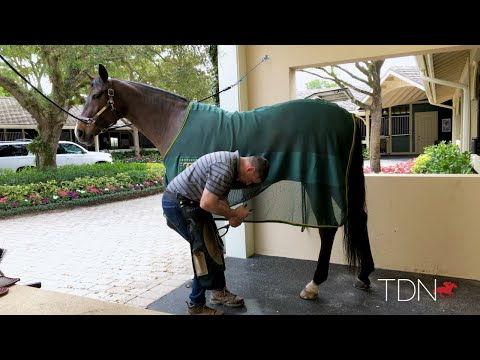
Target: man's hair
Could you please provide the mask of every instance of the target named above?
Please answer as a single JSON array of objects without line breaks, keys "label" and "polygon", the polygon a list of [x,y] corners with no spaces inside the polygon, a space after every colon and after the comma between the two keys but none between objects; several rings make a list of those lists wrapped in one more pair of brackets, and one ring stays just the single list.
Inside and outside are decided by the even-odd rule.
[{"label": "man's hair", "polygon": [[264,182],[268,176],[269,170],[269,163],[267,159],[261,156],[252,156],[248,158],[251,164],[251,165],[255,167],[255,171],[258,176],[260,177],[262,182]]}]

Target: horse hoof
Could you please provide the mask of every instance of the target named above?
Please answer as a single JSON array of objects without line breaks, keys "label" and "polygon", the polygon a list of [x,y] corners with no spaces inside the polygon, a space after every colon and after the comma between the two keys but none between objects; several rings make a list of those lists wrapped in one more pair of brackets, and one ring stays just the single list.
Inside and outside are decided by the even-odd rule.
[{"label": "horse hoof", "polygon": [[307,300],[313,300],[317,298],[319,294],[312,291],[305,287],[301,292],[300,295],[301,298]]},{"label": "horse hoof", "polygon": [[365,283],[362,281],[358,279],[357,279],[355,283],[352,285],[356,288],[361,290],[365,290],[369,288],[370,286]]}]

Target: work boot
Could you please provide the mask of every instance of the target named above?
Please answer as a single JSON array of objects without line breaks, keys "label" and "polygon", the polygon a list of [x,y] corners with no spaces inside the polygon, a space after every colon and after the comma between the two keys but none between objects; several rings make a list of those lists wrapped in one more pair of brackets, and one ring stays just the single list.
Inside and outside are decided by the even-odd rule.
[{"label": "work boot", "polygon": [[244,299],[241,297],[232,293],[226,288],[222,289],[224,290],[212,290],[211,292],[210,303],[213,304],[222,304],[229,307],[240,307],[244,305]]},{"label": "work boot", "polygon": [[224,315],[224,312],[220,310],[212,309],[204,304],[202,305],[188,305],[188,309],[187,310],[186,315]]}]

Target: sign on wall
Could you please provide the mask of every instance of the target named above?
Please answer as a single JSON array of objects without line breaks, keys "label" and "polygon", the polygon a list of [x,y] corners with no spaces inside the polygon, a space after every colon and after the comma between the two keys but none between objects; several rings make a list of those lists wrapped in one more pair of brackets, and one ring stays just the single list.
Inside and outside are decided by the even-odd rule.
[{"label": "sign on wall", "polygon": [[446,119],[442,119],[442,132],[451,132],[451,118],[444,118]]}]

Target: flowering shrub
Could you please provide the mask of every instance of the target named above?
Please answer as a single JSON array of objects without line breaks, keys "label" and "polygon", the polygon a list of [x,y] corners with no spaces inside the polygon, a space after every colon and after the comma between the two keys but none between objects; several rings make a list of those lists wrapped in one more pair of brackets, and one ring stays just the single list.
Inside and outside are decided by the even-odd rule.
[{"label": "flowering shrub", "polygon": [[413,173],[440,174],[470,174],[475,173],[471,163],[470,153],[467,151],[462,152],[458,146],[449,142],[441,141],[440,144],[428,146],[424,148],[424,153],[418,157],[415,165],[412,170]]},{"label": "flowering shrub", "polygon": [[151,189],[163,190],[163,179],[159,178],[138,183],[125,183],[113,181],[113,183],[108,183],[114,178],[95,178],[95,185],[91,184],[83,186],[76,186],[76,181],[67,182],[63,182],[57,185],[56,189],[52,192],[50,186],[48,191],[42,191],[42,184],[36,184],[38,185],[34,192],[29,192],[19,191],[20,185],[14,185],[0,186],[0,210],[7,210],[13,208],[39,206],[50,204],[70,202],[79,199],[97,197],[107,194],[121,193]]},{"label": "flowering shrub", "polygon": [[[410,174],[412,173],[412,169],[415,164],[415,159],[413,159],[406,162],[404,162],[398,163],[394,165],[385,167],[381,167],[381,173],[390,174]],[[364,173],[373,173],[370,167],[366,166],[365,168],[364,166]]]},{"label": "flowering shrub", "polygon": [[113,162],[135,163],[162,163],[163,159],[159,152],[155,150],[141,150],[140,156],[135,156],[135,151],[116,152],[112,152]]},{"label": "flowering shrub", "polygon": [[8,216],[23,212],[51,209],[71,205],[85,205],[132,197],[136,197],[163,191],[163,177],[165,170],[163,164],[124,164],[120,163],[106,167],[99,166],[105,164],[86,165],[66,167],[47,173],[34,169],[18,173],[11,173],[0,174],[0,217]]}]

